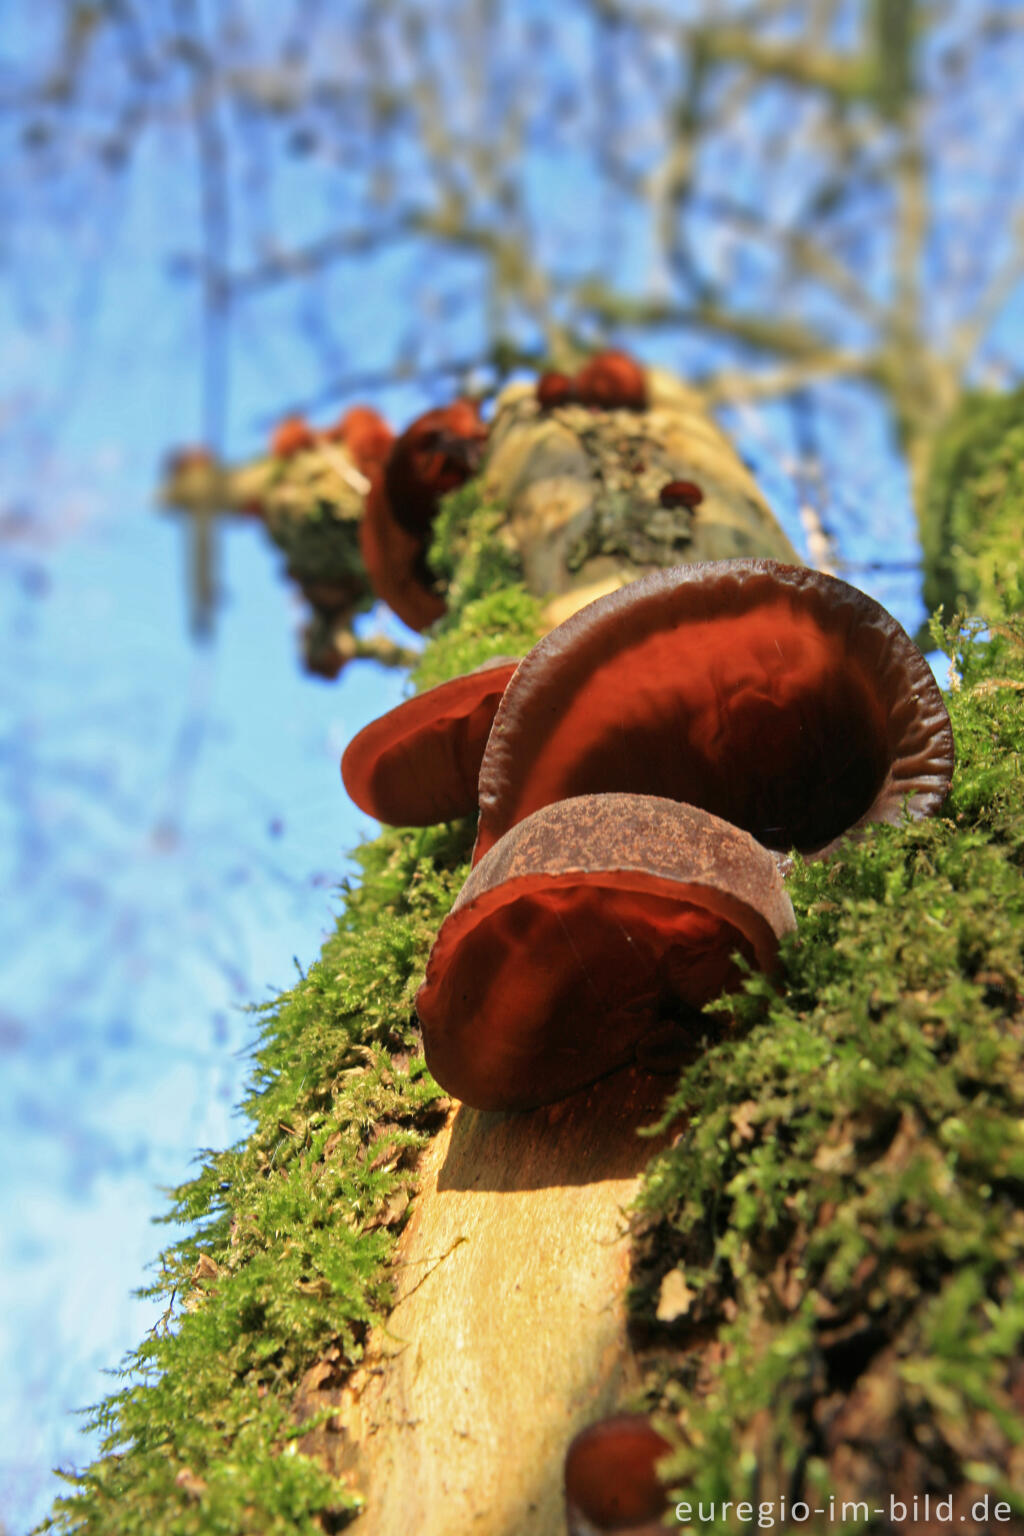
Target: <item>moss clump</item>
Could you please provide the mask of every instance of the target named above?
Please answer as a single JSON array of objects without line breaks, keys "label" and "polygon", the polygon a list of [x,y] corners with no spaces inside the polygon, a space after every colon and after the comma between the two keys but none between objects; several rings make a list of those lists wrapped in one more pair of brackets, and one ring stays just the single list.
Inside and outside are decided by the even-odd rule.
[{"label": "moss clump", "polygon": [[160,1281],[147,1293],[169,1299],[164,1323],[124,1364],[125,1386],[92,1412],[103,1434],[101,1458],[72,1483],[43,1529],[111,1536],[173,1532],[175,1536],[273,1536],[338,1528],[358,1504],[349,1488],[300,1451],[294,1397],[302,1373],[331,1345],[348,1362],[357,1361],[368,1326],[388,1305],[388,1259],[408,1200],[412,1159],[447,1108],[418,1054],[411,1005],[432,939],[464,876],[467,830],[457,826],[421,832],[390,832],[358,852],[363,879],[348,891],[345,908],[319,959],[290,992],[262,1008],[252,1091],[244,1107],[255,1127],[239,1147],[208,1157],[198,1177],[176,1191],[168,1220],[186,1223],[187,1233],[163,1255]]},{"label": "moss clump", "polygon": [[1013,580],[1022,569],[1022,528],[1024,524],[1024,392],[1024,388],[1008,395],[968,395],[943,434],[933,459],[922,510],[921,529],[925,569],[924,598],[929,612],[941,606],[949,613],[964,605],[970,612],[996,612],[999,600],[997,579]]},{"label": "moss clump", "polygon": [[288,514],[267,512],[265,521],[272,538],[286,555],[288,575],[297,581],[337,584],[361,596],[362,607],[370,607],[371,599],[358,542],[358,524],[351,519],[339,517],[335,503],[321,498],[312,500],[298,509],[289,509]]},{"label": "moss clump", "polygon": [[[668,1479],[682,1500],[759,1499],[845,1497],[888,1508],[888,1498],[980,1488],[1023,1514],[1024,1248],[1024,623],[1007,617],[986,644],[977,625],[954,624],[944,637],[957,672],[950,700],[959,764],[944,818],[893,828],[881,826],[825,863],[799,866],[789,881],[800,931],[787,945],[782,993],[752,976],[739,1009],[748,1034],[715,1047],[685,1074],[665,1116],[684,1123],[680,1139],[649,1169],[638,1216],[634,1316],[649,1362],[649,1399],[674,1417],[682,1437]],[[746,1528],[727,1516],[715,1530]]]},{"label": "moss clump", "polygon": [[424,689],[464,673],[499,655],[521,656],[541,638],[541,603],[521,585],[522,568],[518,553],[508,539],[503,511],[483,498],[480,481],[474,481],[445,498],[435,525],[428,564],[446,586],[448,610],[432,631],[432,640],[413,676],[418,689]]}]

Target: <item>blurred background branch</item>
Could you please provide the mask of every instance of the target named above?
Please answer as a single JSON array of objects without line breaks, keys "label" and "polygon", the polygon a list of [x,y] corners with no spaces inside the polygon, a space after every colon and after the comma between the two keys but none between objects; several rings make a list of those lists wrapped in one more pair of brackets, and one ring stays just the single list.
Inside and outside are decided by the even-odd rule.
[{"label": "blurred background branch", "polygon": [[[919,500],[935,433],[969,385],[999,366],[988,347],[993,327],[1021,285],[1018,156],[1024,104],[1016,89],[1020,20],[1008,4],[859,0],[631,4],[626,0],[573,0],[554,16],[535,5],[482,0],[284,7],[269,26],[261,7],[179,0],[170,8],[117,3],[69,5],[52,53],[5,80],[3,110],[18,117],[29,188],[128,170],[146,134],[194,135],[199,194],[197,247],[168,230],[176,274],[196,281],[203,311],[202,436],[218,452],[223,439],[230,354],[278,290],[305,294],[324,331],[336,274],[354,303],[369,266],[412,256],[411,284],[394,294],[409,316],[393,355],[377,367],[354,355],[307,400],[280,399],[281,414],[310,400],[328,407],[381,383],[428,378],[495,387],[522,362],[571,363],[586,346],[609,340],[671,349],[716,402],[782,395],[802,410],[820,381],[855,378],[879,394],[909,462]],[[194,605],[202,623],[215,601],[211,531],[203,517],[195,521]],[[288,186],[290,163],[315,168],[316,197],[299,210]]]}]

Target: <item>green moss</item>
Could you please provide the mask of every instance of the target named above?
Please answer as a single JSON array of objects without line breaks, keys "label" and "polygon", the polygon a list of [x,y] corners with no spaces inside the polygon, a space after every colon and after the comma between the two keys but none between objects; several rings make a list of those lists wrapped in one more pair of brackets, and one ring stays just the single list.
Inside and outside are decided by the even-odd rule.
[{"label": "green moss", "polygon": [[323,497],[312,497],[284,511],[268,513],[265,520],[270,535],[286,555],[288,573],[294,580],[336,584],[356,594],[364,594],[361,606],[368,607],[371,601],[358,541],[358,523],[350,516],[340,515],[337,504]]},{"label": "green moss", "polygon": [[440,1096],[416,1051],[411,1005],[434,934],[464,876],[468,832],[457,826],[421,832],[389,832],[357,854],[363,873],[319,959],[288,993],[260,1009],[252,1091],[244,1106],[254,1128],[243,1144],[207,1158],[199,1176],[175,1192],[168,1218],[187,1229],[162,1257],[160,1279],[147,1294],[167,1298],[165,1321],[124,1364],[125,1385],[92,1413],[103,1434],[102,1454],[59,1501],[45,1529],[110,1536],[157,1532],[185,1536],[321,1532],[325,1513],[339,1525],[357,1503],[348,1488],[299,1451],[293,1400],[302,1373],[333,1343],[349,1363],[358,1360],[368,1325],[386,1309],[389,1293],[387,1265],[402,1213],[411,1157],[438,1123]]},{"label": "green moss", "polygon": [[929,612],[941,606],[949,613],[964,605],[971,613],[996,611],[999,600],[997,579],[1013,580],[1022,569],[1022,530],[1024,526],[1024,391],[1003,395],[974,395],[966,397],[945,430],[933,458],[921,515],[921,530],[925,569],[924,596]]},{"label": "green moss", "polygon": [[[786,947],[784,987],[751,977],[738,1011],[747,1032],[713,1048],[685,1074],[665,1116],[685,1126],[675,1145],[651,1164],[639,1206],[634,1316],[651,1358],[650,1400],[675,1418],[683,1443],[672,1461],[670,1482],[688,1500],[765,1498],[765,1490],[835,1488],[843,1463],[829,1463],[835,1445],[863,1458],[860,1480],[876,1478],[879,1496],[900,1493],[892,1447],[910,1461],[910,1494],[981,1481],[1024,1513],[1024,1496],[1010,1487],[1010,1457],[1024,1441],[1024,1422],[1014,1397],[1024,1345],[1024,802],[1024,624],[1010,616],[986,644],[978,624],[956,623],[945,635],[957,684],[949,699],[959,757],[945,816],[896,828],[880,826],[827,862],[797,867],[789,882],[800,932]],[[656,1316],[665,1276],[679,1269],[690,1297],[685,1312],[670,1321]]]},{"label": "green moss", "polygon": [[469,671],[495,656],[522,656],[541,635],[541,604],[521,584],[522,569],[518,554],[508,539],[502,510],[482,498],[480,482],[475,481],[446,497],[435,525],[429,563],[446,588],[448,610],[432,631],[432,639],[413,678],[421,690]]}]

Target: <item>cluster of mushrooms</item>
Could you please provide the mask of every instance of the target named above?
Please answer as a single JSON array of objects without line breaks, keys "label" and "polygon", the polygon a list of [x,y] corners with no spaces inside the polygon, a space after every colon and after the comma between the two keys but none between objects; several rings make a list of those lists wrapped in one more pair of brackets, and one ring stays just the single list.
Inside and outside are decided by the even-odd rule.
[{"label": "cluster of mushrooms", "polygon": [[357,734],[341,761],[344,783],[356,805],[385,823],[423,825],[480,812],[472,872],[439,932],[416,1003],[429,1068],[446,1091],[479,1109],[525,1109],[559,1099],[660,1046],[666,1031],[691,1032],[703,1004],[740,985],[739,955],[748,966],[769,972],[795,917],[783,883],[792,850],[816,859],[864,824],[932,813],[945,799],[954,760],[949,718],[927,662],[895,620],[871,598],[833,576],[765,560],[733,560],[658,571],[589,605],[547,634],[520,662],[503,658],[405,702]]},{"label": "cluster of mushrooms", "polygon": [[445,607],[425,559],[432,527],[442,496],[464,484],[478,469],[488,433],[475,402],[460,398],[449,405],[426,412],[397,435],[372,407],[353,406],[333,428],[319,434],[301,417],[286,418],[275,428],[270,446],[273,458],[286,459],[316,450],[324,442],[334,442],[346,450],[363,482],[364,496],[358,534],[359,550],[373,593],[412,629],[423,630],[443,614]]},{"label": "cluster of mushrooms", "polygon": [[298,584],[314,612],[305,634],[306,667],[333,679],[354,651],[340,637],[371,595],[383,601],[410,627],[420,631],[442,615],[445,605],[426,558],[432,524],[444,495],[462,484],[477,471],[488,433],[475,402],[462,399],[419,416],[398,435],[372,406],[354,405],[332,424],[319,429],[297,414],[282,419],[271,432],[266,456],[234,469],[221,468],[207,448],[181,449],[167,459],[164,499],[173,506],[202,507],[214,502],[263,521],[273,539],[286,553],[288,576]]},{"label": "cluster of mushrooms", "polygon": [[[424,630],[444,613],[445,604],[426,561],[431,529],[442,498],[478,473],[489,432],[474,401],[462,398],[416,417],[398,436],[372,407],[354,406],[333,426],[319,432],[300,416],[282,419],[270,438],[270,456],[276,460],[293,459],[332,443],[343,446],[364,481],[365,497],[359,529],[359,549],[374,594],[414,630]],[[540,376],[534,394],[543,413],[573,403],[597,412],[644,410],[648,402],[646,375],[638,362],[625,353],[608,349],[591,358],[573,377],[551,371]],[[690,481],[668,483],[662,493],[663,506],[695,507],[702,499],[702,489]]]}]

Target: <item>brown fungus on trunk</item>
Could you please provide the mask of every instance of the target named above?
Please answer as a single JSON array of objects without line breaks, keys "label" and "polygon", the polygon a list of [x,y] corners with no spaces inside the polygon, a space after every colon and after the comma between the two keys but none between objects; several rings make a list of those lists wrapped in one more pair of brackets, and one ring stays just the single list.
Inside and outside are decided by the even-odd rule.
[{"label": "brown fungus on trunk", "polygon": [[536,397],[541,408],[546,411],[566,406],[576,399],[575,383],[571,377],[561,372],[550,371],[544,373],[538,378],[536,386]]},{"label": "brown fungus on trunk", "polygon": [[741,983],[736,951],[751,968],[772,969],[781,936],[795,927],[792,909],[773,857],[747,834],[691,806],[649,797],[609,793],[550,804],[514,827],[472,872],[438,934],[416,1002],[428,1067],[445,1090],[480,1110],[529,1108],[562,1098],[635,1059],[642,1039],[672,1021],[693,1032],[694,1010]]},{"label": "brown fungus on trunk", "polygon": [[271,437],[270,450],[272,457],[289,458],[313,449],[317,446],[317,435],[302,416],[288,416],[276,425]]},{"label": "brown fungus on trunk", "polygon": [[445,600],[433,590],[432,578],[425,560],[423,541],[403,529],[394,518],[384,487],[382,468],[373,465],[367,472],[372,485],[364,504],[364,512],[359,527],[360,552],[375,596],[382,601],[413,630],[422,631],[445,613]]},{"label": "brown fungus on trunk", "polygon": [[866,594],[831,576],[766,560],[736,560],[684,566],[652,574],[585,607],[542,639],[524,659],[499,708],[481,767],[479,833],[474,859],[482,857],[507,830],[539,807],[573,796],[613,790],[658,795],[701,806],[749,832],[768,848],[819,857],[866,823],[934,813],[945,799],[955,757],[947,710],[926,661],[894,618]]},{"label": "brown fungus on trunk", "polygon": [[621,1414],[598,1421],[578,1434],[569,1445],[564,1467],[567,1536],[604,1536],[619,1532],[619,1536],[661,1536],[665,1529],[662,1519],[669,1506],[668,1494],[657,1475],[657,1464],[669,1454],[672,1448],[643,1415]]},{"label": "brown fungus on trunk", "polygon": [[341,760],[341,773],[348,795],[361,810],[390,825],[425,826],[476,813],[479,769],[491,724],[506,686],[518,663],[514,658],[497,657],[468,673],[418,694],[369,724],[352,739]]},{"label": "brown fungus on trunk", "polygon": [[626,353],[614,350],[606,350],[596,355],[579,370],[574,381],[576,399],[582,404],[605,410],[616,409],[645,410],[648,400],[646,378],[643,368],[637,361]]},{"label": "brown fungus on trunk", "polygon": [[448,406],[431,410],[416,418],[394,442],[385,464],[384,481],[392,516],[402,529],[426,546],[442,497],[462,485],[479,470],[487,437],[487,429],[474,402],[458,398]]},{"label": "brown fungus on trunk", "polygon": [[367,474],[371,466],[386,464],[396,437],[386,420],[373,407],[357,405],[348,409],[333,427],[327,429],[323,435],[327,441],[340,443],[346,447],[360,470]]},{"label": "brown fungus on trunk", "polygon": [[424,630],[444,613],[446,605],[426,560],[432,525],[444,495],[464,484],[479,468],[488,432],[473,401],[457,400],[450,405],[425,413],[410,424],[383,455],[378,449],[374,459],[361,465],[371,482],[360,527],[360,549],[374,593],[412,629]]},{"label": "brown fungus on trunk", "polygon": [[704,500],[704,494],[700,486],[690,480],[674,480],[665,484],[661,489],[659,495],[660,504],[667,509],[683,507],[693,510]]}]

